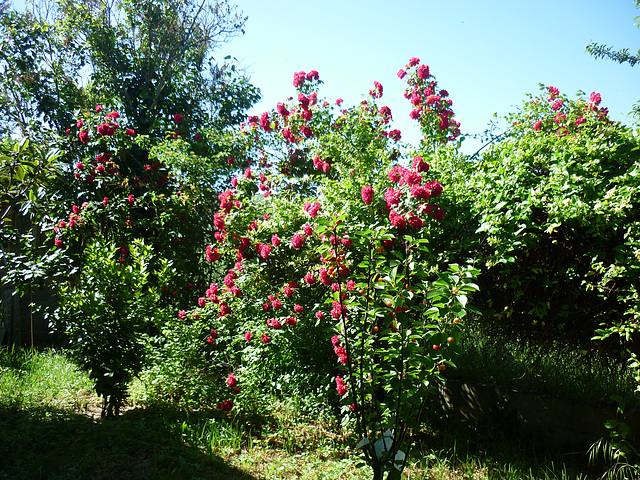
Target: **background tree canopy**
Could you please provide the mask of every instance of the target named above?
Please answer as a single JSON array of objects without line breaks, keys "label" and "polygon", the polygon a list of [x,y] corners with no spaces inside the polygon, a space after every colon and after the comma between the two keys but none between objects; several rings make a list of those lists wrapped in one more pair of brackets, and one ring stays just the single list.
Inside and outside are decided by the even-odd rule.
[{"label": "background tree canopy", "polygon": [[4,8],[0,16],[0,73],[0,108],[4,113],[0,126],[5,132],[18,128],[22,136],[42,136],[43,125],[58,131],[65,131],[77,110],[93,108],[96,104],[105,104],[125,115],[141,134],[164,134],[167,120],[175,113],[180,113],[203,127],[238,122],[241,112],[258,99],[258,92],[230,65],[216,61],[213,53],[218,46],[243,31],[246,18],[226,0],[220,2],[181,0],[135,2],[131,1],[59,2],[35,1],[27,12],[21,13]]}]

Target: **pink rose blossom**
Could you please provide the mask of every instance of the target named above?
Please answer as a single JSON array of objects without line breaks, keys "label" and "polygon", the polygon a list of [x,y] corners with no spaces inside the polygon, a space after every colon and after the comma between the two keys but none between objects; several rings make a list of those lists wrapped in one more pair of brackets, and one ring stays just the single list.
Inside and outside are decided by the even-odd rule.
[{"label": "pink rose blossom", "polygon": [[403,215],[399,214],[394,210],[391,210],[389,214],[389,219],[392,225],[397,228],[402,229],[406,227],[406,221]]},{"label": "pink rose blossom", "polygon": [[277,330],[280,330],[282,327],[282,325],[279,320],[272,318],[273,319],[268,319],[267,322],[266,321],[268,327],[273,328]]},{"label": "pink rose blossom", "polygon": [[313,229],[307,222],[302,228],[305,235],[310,236],[314,233]]},{"label": "pink rose blossom", "polygon": [[303,84],[306,78],[306,75],[304,71],[299,71],[301,72],[295,72],[294,75],[293,82],[293,86],[297,88]]},{"label": "pink rose blossom", "polygon": [[420,172],[427,173],[429,170],[430,166],[428,163],[424,162],[422,157],[420,156],[415,156],[412,163],[412,167],[415,171]]},{"label": "pink rose blossom", "polygon": [[257,249],[259,254],[263,259],[267,259],[269,256],[272,250],[272,246],[268,244],[265,244],[259,243]]},{"label": "pink rose blossom", "polygon": [[401,140],[401,131],[397,129],[393,130],[392,129],[389,133],[389,138],[390,138],[397,142]]},{"label": "pink rose blossom", "polygon": [[361,190],[361,196],[363,201],[366,205],[370,205],[372,203],[373,199],[373,195],[374,193],[372,187],[369,185],[365,185]]},{"label": "pink rose blossom", "polygon": [[383,87],[379,82],[375,81],[374,82],[374,88],[370,90],[369,94],[373,97],[376,98],[381,98],[383,94]]},{"label": "pink rose blossom", "polygon": [[389,187],[385,193],[385,200],[389,208],[394,205],[398,205],[402,196],[402,192],[399,190],[394,189],[393,187]]},{"label": "pink rose blossom", "polygon": [[338,375],[336,378],[336,389],[339,395],[342,396],[346,394],[347,392],[347,386],[344,382],[342,378]]},{"label": "pink rose blossom", "polygon": [[294,249],[298,249],[301,248],[304,243],[305,239],[304,235],[298,234],[294,234],[291,241],[291,245]]},{"label": "pink rose blossom", "polygon": [[427,79],[430,75],[429,69],[428,65],[423,64],[419,66],[417,70],[417,74],[418,78],[423,79],[421,80]]},{"label": "pink rose blossom", "polygon": [[304,208],[303,209],[311,218],[315,218],[318,214],[321,209],[321,207],[320,202],[308,202],[304,204]]},{"label": "pink rose blossom", "polygon": [[221,257],[220,252],[219,254],[218,248],[215,248],[210,245],[208,245],[205,250],[205,254],[207,261],[212,262],[219,260]]},{"label": "pink rose blossom", "polygon": [[435,181],[430,181],[425,184],[425,187],[430,190],[431,194],[431,197],[437,197],[441,195],[443,191],[443,187],[442,186],[439,182]]},{"label": "pink rose blossom", "polygon": [[321,283],[325,285],[329,285],[332,283],[327,271],[324,267],[321,267],[319,271],[320,279]]},{"label": "pink rose blossom", "polygon": [[286,107],[284,103],[281,102],[277,104],[277,108],[276,108],[279,114],[285,118],[286,118],[289,116],[289,112]]},{"label": "pink rose blossom", "polygon": [[413,185],[410,189],[410,194],[415,198],[419,200],[425,200],[429,199],[431,195],[431,191],[426,188],[426,187],[419,185]]},{"label": "pink rose blossom", "polygon": [[414,215],[410,214],[408,221],[407,221],[410,226],[415,229],[419,229],[423,227],[424,224],[423,220],[418,217]]},{"label": "pink rose blossom", "polygon": [[302,134],[304,137],[309,138],[313,136],[313,135],[312,131],[310,127],[306,125],[302,125],[299,129],[301,135]]}]

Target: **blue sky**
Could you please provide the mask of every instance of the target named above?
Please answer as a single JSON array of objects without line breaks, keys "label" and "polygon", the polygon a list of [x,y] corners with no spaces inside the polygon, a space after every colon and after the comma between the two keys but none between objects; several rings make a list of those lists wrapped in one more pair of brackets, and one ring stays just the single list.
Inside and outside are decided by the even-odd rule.
[{"label": "blue sky", "polygon": [[[376,79],[385,87],[385,93],[381,101],[392,109],[396,128],[401,128],[404,140],[417,142],[419,134],[414,122],[408,118],[410,104],[401,96],[405,85],[395,76],[413,55],[429,65],[440,86],[448,90],[463,133],[478,133],[484,131],[495,111],[501,116],[513,111],[525,98],[526,93],[538,93],[538,83],[555,86],[572,97],[579,90],[600,92],[614,119],[630,123],[627,114],[640,98],[640,65],[633,68],[606,60],[596,60],[585,52],[585,46],[592,41],[635,51],[640,47],[640,30],[634,25],[634,17],[640,15],[632,0],[525,0],[392,1],[328,0],[317,2],[274,0],[238,0],[238,5],[248,17],[244,36],[234,39],[218,52],[219,57],[229,54],[237,58],[263,93],[263,101],[254,109],[255,113],[274,108],[278,102],[295,93],[292,83],[293,71],[317,69],[324,83],[319,94],[329,99],[343,98],[348,106],[359,103]],[[469,142],[464,150],[473,151],[478,143]]]},{"label": "blue sky", "polygon": [[[402,131],[403,140],[417,143],[420,135],[415,122],[409,119],[409,103],[402,96],[405,85],[395,74],[415,55],[429,66],[442,88],[448,89],[462,133],[481,133],[496,113],[502,117],[521,104],[527,93],[538,94],[538,83],[555,86],[572,97],[578,90],[601,93],[603,106],[609,107],[612,119],[630,123],[628,113],[640,97],[640,65],[633,68],[606,60],[596,60],[585,52],[585,46],[592,41],[630,50],[634,54],[640,46],[640,31],[633,21],[640,13],[632,0],[427,0],[324,0],[317,2],[298,0],[235,0],[248,18],[245,35],[235,38],[216,52],[216,58],[232,55],[251,76],[252,82],[262,90],[263,100],[250,113],[254,114],[275,108],[276,104],[295,93],[292,83],[293,71],[317,69],[323,82],[319,96],[332,100],[343,98],[347,106],[359,103],[375,81],[382,83],[386,92],[380,101],[392,109],[395,127]],[[480,143],[468,140],[463,150],[472,153]],[[14,6],[23,8],[24,0],[14,0]]]}]

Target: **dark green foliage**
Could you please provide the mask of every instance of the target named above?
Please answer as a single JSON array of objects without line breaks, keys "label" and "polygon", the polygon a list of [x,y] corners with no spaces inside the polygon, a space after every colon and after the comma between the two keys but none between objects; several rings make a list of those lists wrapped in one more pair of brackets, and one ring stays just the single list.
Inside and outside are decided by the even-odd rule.
[{"label": "dark green foliage", "polygon": [[85,91],[75,82],[83,65],[76,45],[68,42],[69,38],[63,38],[53,25],[39,20],[29,13],[23,13],[7,10],[0,13],[0,113],[0,133],[6,134],[17,128],[22,136],[41,139],[45,132],[44,127],[60,130],[72,120],[74,112],[87,101]]},{"label": "dark green foliage", "polygon": [[[150,337],[158,333],[163,313],[158,304],[160,296],[158,289],[150,286],[148,265],[151,257],[152,249],[139,241],[131,245],[127,259],[120,262],[120,248],[114,245],[97,241],[87,246],[83,253],[83,268],[76,285],[60,289],[61,307],[56,315],[56,325],[67,337],[72,348],[72,354],[82,368],[89,372],[91,377],[96,383],[96,393],[103,398],[103,416],[117,416],[126,399],[129,382],[141,372],[147,358]],[[164,282],[170,274],[166,261],[163,268],[155,273]]]},{"label": "dark green foliage", "polygon": [[599,96],[573,101],[553,93],[551,86],[546,95],[531,99],[520,111],[508,118],[512,126],[481,158],[460,159],[442,157],[433,165],[448,176],[445,188],[453,193],[444,237],[449,243],[445,250],[456,260],[471,258],[483,269],[478,282],[482,292],[477,298],[486,322],[495,333],[534,342],[561,343],[569,347],[586,347],[600,325],[613,326],[633,322],[640,269],[637,256],[639,207],[635,194],[639,186],[640,143],[631,130],[608,120],[606,110],[598,106]]}]

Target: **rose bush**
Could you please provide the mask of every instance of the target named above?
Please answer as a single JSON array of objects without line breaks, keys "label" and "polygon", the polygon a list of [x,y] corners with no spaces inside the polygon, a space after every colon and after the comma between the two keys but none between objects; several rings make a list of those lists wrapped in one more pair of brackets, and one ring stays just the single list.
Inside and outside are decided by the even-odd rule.
[{"label": "rose bush", "polygon": [[263,389],[272,369],[282,373],[305,357],[325,383],[334,376],[337,396],[342,398],[344,420],[356,429],[363,454],[378,479],[386,472],[395,479],[404,467],[409,432],[417,425],[428,393],[434,391],[452,357],[460,336],[468,295],[475,290],[472,269],[437,264],[428,245],[445,213],[437,204],[444,188],[432,176],[427,162],[459,134],[447,96],[417,59],[412,59],[405,73],[408,85],[406,96],[418,111],[425,140],[405,163],[398,140],[401,134],[389,128],[390,109],[376,105],[384,89],[376,82],[368,98],[355,108],[345,109],[318,98],[319,74],[298,72],[293,77],[298,96],[259,117],[249,117],[243,134],[254,141],[244,160],[248,167],[232,180],[230,188],[219,195],[219,211],[214,215],[215,241],[211,246],[225,263],[225,277],[210,285],[203,297],[185,315],[207,323],[218,335],[213,339],[204,328],[199,339],[211,363],[204,373],[223,380],[233,373],[234,386],[217,400],[222,410],[241,408],[253,389]]},{"label": "rose bush", "polygon": [[[214,252],[204,253],[207,237],[212,236],[211,191],[231,167],[226,163],[232,149],[226,147],[227,134],[221,131],[217,137],[210,131],[197,132],[187,117],[177,114],[164,121],[169,132],[166,141],[138,134],[119,113],[98,105],[90,112],[86,112],[67,129],[62,139],[63,159],[69,166],[48,190],[48,215],[55,248],[65,253],[78,271],[68,279],[74,293],[62,295],[61,310],[55,318],[55,326],[67,335],[74,347],[88,352],[84,357],[95,356],[95,361],[82,360],[81,364],[95,373],[98,364],[106,362],[105,358],[111,356],[113,365],[119,365],[120,370],[111,373],[118,381],[112,393],[98,384],[101,394],[105,392],[105,413],[117,415],[131,372],[140,373],[140,365],[147,364],[167,339],[175,337],[176,331],[170,334],[163,313],[165,308],[197,300],[200,289],[216,274],[213,261],[216,257]],[[105,271],[104,263],[111,259],[111,249],[116,248],[118,269],[129,269],[136,261],[132,251],[138,242],[143,242],[151,252],[145,256],[145,275],[135,285],[138,290],[132,293],[142,298],[152,290],[160,293],[147,307],[152,311],[134,312],[137,302],[124,302],[119,316],[164,319],[145,324],[145,330],[122,329],[134,344],[140,344],[142,332],[149,344],[128,365],[118,345],[125,342],[117,335],[94,349],[82,344],[80,338],[91,344],[91,337],[79,334],[87,320],[82,314],[73,312],[73,305],[92,295],[95,288],[90,272],[94,270]],[[185,358],[186,350],[173,363],[174,368]],[[106,324],[111,322],[108,309],[102,318]],[[193,180],[204,171],[206,182]],[[110,280],[118,282],[117,271]],[[103,248],[103,255],[93,252]]]}]

